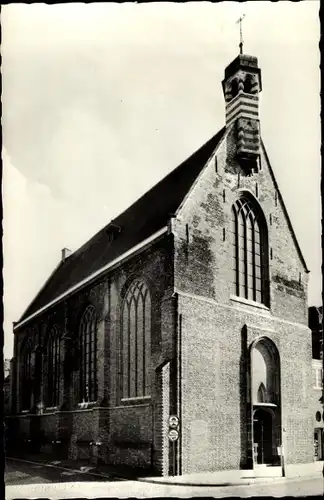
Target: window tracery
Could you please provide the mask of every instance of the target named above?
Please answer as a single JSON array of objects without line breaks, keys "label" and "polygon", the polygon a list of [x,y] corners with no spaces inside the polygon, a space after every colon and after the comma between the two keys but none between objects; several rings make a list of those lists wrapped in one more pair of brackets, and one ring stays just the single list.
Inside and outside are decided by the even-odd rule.
[{"label": "window tracery", "polygon": [[97,318],[95,308],[92,306],[88,306],[84,312],[80,324],[79,336],[80,348],[80,402],[96,401],[97,397],[97,362],[96,358],[97,346]]},{"label": "window tracery", "polygon": [[268,250],[267,245],[266,227],[259,212],[253,205],[248,197],[243,196],[236,201],[232,208],[231,230],[233,249],[232,263],[234,288],[236,295],[256,302],[264,303],[268,303],[267,282],[267,270],[268,268],[267,255]]},{"label": "window tracery", "polygon": [[32,403],[32,361],[33,343],[30,337],[26,342],[23,348],[22,353],[22,364],[21,379],[22,401],[22,410],[30,410]]},{"label": "window tracery", "polygon": [[148,289],[144,282],[135,280],[128,289],[124,301],[122,311],[122,326],[121,330],[122,334],[122,398],[134,398],[150,396],[150,361],[151,339],[151,303],[150,294]]},{"label": "window tracery", "polygon": [[60,394],[61,363],[60,357],[61,351],[61,335],[58,327],[55,324],[52,328],[49,334],[46,349],[46,359],[47,377],[46,400],[46,405],[50,407],[56,406],[59,404]]}]

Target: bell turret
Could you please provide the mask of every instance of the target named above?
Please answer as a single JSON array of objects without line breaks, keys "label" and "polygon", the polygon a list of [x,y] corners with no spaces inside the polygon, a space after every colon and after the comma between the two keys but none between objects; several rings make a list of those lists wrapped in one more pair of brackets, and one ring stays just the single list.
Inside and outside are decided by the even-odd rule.
[{"label": "bell turret", "polygon": [[237,138],[237,156],[240,163],[243,167],[246,163],[249,168],[255,169],[257,164],[260,148],[259,98],[259,94],[262,89],[261,74],[256,57],[243,54],[239,54],[225,69],[225,76],[222,83],[225,100],[226,122],[226,127],[235,126]]}]

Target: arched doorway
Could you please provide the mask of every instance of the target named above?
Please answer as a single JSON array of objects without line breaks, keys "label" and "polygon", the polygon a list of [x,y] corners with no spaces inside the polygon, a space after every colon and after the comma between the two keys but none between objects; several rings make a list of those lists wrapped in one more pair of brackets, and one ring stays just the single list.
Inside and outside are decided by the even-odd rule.
[{"label": "arched doorway", "polygon": [[251,392],[251,397],[253,417],[252,422],[253,450],[253,460],[254,466],[280,466],[281,444],[281,405],[280,382],[280,364],[279,353],[274,343],[269,338],[262,338],[252,345],[251,354],[251,377],[252,381]]}]

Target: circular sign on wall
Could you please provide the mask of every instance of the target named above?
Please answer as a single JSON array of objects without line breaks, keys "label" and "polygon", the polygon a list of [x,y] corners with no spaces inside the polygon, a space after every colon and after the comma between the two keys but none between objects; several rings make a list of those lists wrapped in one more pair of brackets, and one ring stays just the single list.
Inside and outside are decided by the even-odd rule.
[{"label": "circular sign on wall", "polygon": [[173,415],[169,417],[169,427],[175,429],[173,428],[177,428],[179,425],[179,420],[177,416]]},{"label": "circular sign on wall", "polygon": [[169,440],[174,442],[175,441],[178,439],[179,435],[178,431],[174,429],[173,429],[169,431]]}]

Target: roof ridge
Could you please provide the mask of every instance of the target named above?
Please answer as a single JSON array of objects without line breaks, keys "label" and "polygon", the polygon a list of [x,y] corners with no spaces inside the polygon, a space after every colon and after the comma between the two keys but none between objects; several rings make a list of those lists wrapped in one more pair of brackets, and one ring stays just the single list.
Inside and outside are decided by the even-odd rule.
[{"label": "roof ridge", "polygon": [[192,159],[194,156],[198,154],[213,141],[217,139],[217,135],[220,140],[226,128],[224,125],[221,129],[197,150],[196,150],[182,162],[174,168],[163,177],[158,182],[154,184],[141,195],[130,205],[121,212],[115,217],[111,219],[109,223],[105,225],[73,252],[71,256],[75,255],[79,251],[80,251],[97,236],[101,233],[108,229],[110,225],[116,224],[117,219],[121,218],[125,214],[130,211],[136,205],[141,201],[145,199],[146,196],[150,195],[152,191],[160,186],[177,171],[181,169],[185,163]]}]

